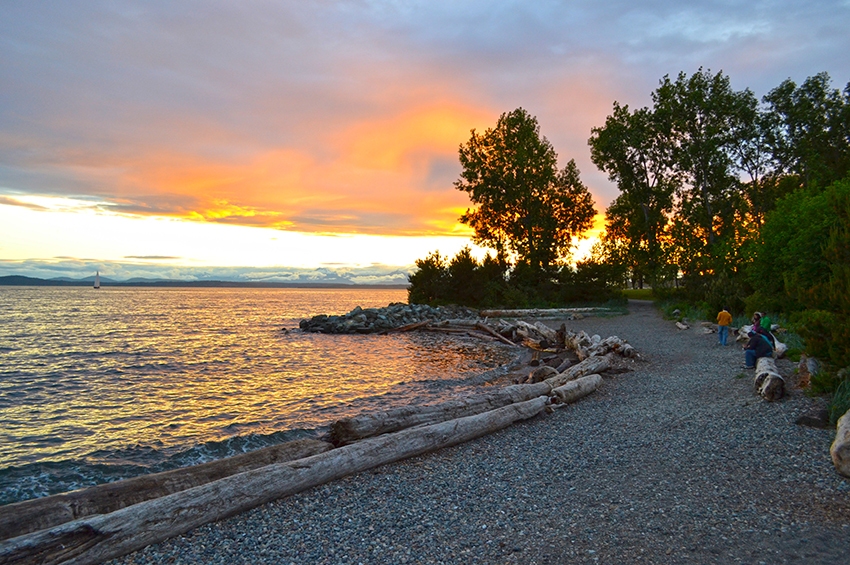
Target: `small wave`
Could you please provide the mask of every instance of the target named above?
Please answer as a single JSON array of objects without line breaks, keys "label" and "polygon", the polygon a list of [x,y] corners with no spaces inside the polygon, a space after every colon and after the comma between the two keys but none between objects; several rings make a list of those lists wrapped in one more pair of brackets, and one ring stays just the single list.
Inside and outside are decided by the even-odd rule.
[{"label": "small wave", "polygon": [[233,436],[221,441],[210,441],[170,455],[162,447],[137,445],[117,450],[99,450],[91,453],[83,460],[69,460],[28,464],[0,469],[0,505],[53,495],[137,476],[201,464],[256,450],[265,447],[303,438],[319,438],[327,432],[326,428],[277,431],[267,434],[251,434],[243,436]]},{"label": "small wave", "polygon": [[147,473],[148,469],[142,466],[124,465],[93,465],[80,461],[63,461],[29,464],[0,470],[0,505],[52,495],[88,487]]}]

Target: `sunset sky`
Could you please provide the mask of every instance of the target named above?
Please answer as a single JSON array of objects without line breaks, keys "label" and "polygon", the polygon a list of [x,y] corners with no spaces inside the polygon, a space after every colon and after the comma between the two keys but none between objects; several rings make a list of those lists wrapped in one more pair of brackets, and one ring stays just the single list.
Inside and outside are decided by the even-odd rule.
[{"label": "sunset sky", "polygon": [[850,1],[659,2],[355,1],[5,1],[0,4],[0,275],[57,276],[158,277],[302,281],[402,282],[413,261],[436,249],[449,257],[469,242],[469,231],[456,221],[469,205],[468,196],[452,187],[459,175],[458,146],[469,139],[470,131],[494,126],[500,114],[521,107],[538,118],[541,130],[557,150],[561,167],[574,157],[601,214],[618,191],[591,162],[587,142],[592,127],[602,125],[615,100],[633,107],[646,106],[661,77],[704,68],[728,74],[735,89],[750,88],[759,98],[788,78],[798,81],[825,70],[841,90],[850,80]]}]

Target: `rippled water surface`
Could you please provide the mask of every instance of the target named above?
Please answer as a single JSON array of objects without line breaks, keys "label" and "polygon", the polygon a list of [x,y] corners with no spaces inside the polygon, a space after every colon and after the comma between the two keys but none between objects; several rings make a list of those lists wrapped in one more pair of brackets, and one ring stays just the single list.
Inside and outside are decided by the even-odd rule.
[{"label": "rippled water surface", "polygon": [[406,290],[230,289],[166,288],[0,287],[0,492],[0,504],[68,490],[104,481],[196,463],[298,437],[317,436],[335,418],[412,403],[431,403],[469,391],[477,386],[474,377],[509,360],[513,352],[498,345],[415,333],[384,336],[332,336],[297,332],[298,321],[316,314],[342,314],[356,307],[379,307],[406,300]]}]

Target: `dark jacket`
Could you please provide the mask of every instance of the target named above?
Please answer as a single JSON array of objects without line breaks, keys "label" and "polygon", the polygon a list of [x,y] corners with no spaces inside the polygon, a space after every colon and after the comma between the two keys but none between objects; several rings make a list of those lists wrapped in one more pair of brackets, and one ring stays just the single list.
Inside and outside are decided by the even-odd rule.
[{"label": "dark jacket", "polygon": [[750,339],[748,344],[744,349],[752,350],[754,351],[756,358],[767,357],[772,356],[773,352],[773,348],[768,338],[761,334],[750,332],[749,335]]}]

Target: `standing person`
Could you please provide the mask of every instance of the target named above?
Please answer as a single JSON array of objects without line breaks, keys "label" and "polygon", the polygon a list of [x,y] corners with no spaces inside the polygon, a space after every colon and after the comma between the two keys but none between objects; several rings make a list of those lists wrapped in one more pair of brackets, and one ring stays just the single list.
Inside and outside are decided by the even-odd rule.
[{"label": "standing person", "polygon": [[717,319],[719,339],[719,344],[722,346],[726,346],[729,332],[729,327],[732,322],[732,317],[727,308],[723,308],[717,315]]}]

